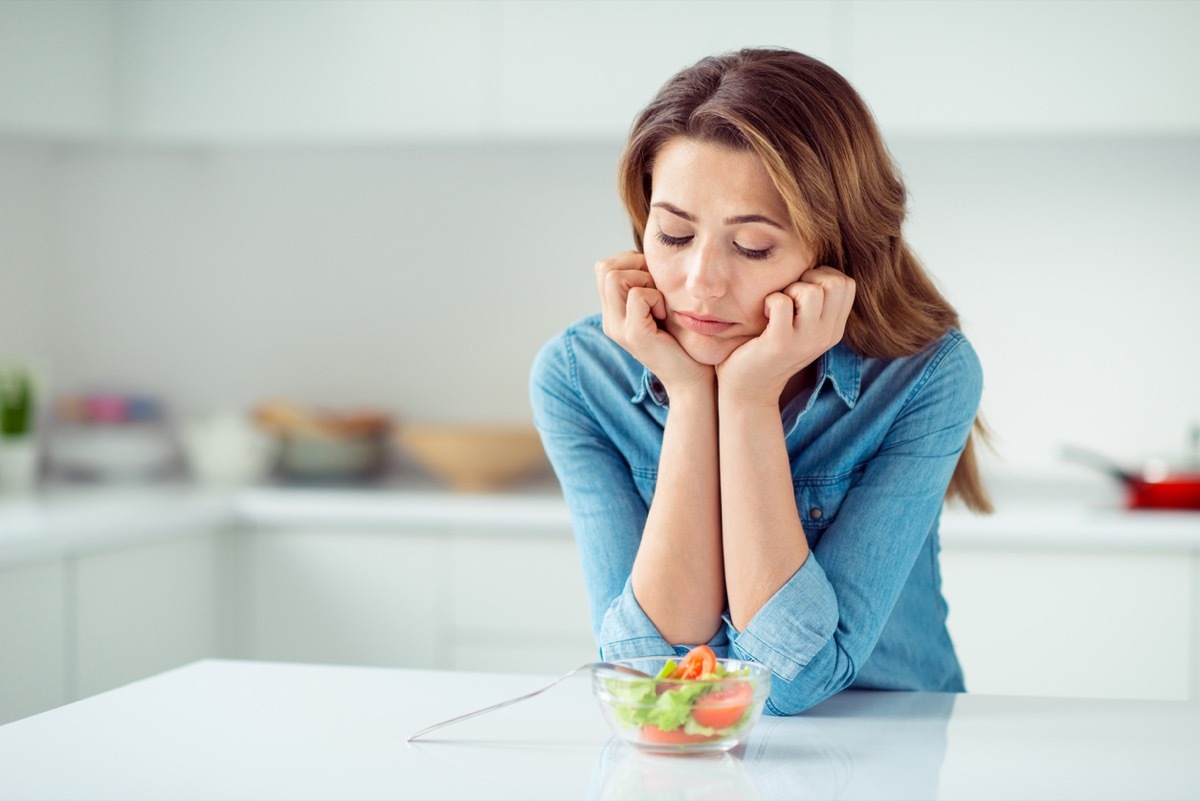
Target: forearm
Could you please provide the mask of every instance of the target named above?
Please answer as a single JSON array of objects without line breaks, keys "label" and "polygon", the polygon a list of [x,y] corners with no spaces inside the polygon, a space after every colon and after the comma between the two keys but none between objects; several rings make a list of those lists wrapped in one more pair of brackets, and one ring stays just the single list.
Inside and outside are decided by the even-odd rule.
[{"label": "forearm", "polygon": [[724,570],[731,619],[737,629],[742,631],[758,611],[795,573],[807,560],[809,549],[796,506],[790,465],[778,408],[773,405],[754,406],[722,398],[719,402],[719,448],[721,515]]},{"label": "forearm", "polygon": [[718,475],[716,390],[713,382],[673,396],[664,432],[655,493],[632,572],[633,595],[665,640],[673,644],[707,643],[718,630],[726,603],[724,581]]}]

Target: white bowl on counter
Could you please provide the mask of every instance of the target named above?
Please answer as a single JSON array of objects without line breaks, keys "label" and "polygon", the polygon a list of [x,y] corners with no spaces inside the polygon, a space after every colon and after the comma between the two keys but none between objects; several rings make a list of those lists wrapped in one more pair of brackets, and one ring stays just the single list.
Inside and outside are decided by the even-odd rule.
[{"label": "white bowl on counter", "polygon": [[265,432],[245,416],[236,414],[222,414],[186,423],[180,427],[180,439],[188,466],[193,477],[201,483],[220,486],[241,486],[263,481],[278,457],[279,443],[276,438]]}]

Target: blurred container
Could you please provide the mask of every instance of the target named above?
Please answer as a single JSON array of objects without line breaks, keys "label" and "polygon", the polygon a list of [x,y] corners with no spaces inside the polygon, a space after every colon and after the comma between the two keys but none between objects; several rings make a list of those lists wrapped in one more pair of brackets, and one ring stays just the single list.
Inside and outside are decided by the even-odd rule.
[{"label": "blurred container", "polygon": [[307,483],[338,483],[367,481],[380,477],[387,465],[387,442],[391,427],[390,415],[377,410],[354,410],[335,412],[312,409],[286,401],[272,401],[261,405],[253,412],[256,422],[277,438],[279,446],[277,473],[283,480]]},{"label": "blurred container", "polygon": [[202,483],[219,486],[237,486],[260,482],[266,477],[278,456],[279,441],[263,430],[245,414],[229,413],[192,421],[181,426],[180,438],[189,471],[195,479]]},{"label": "blurred container", "polygon": [[48,427],[45,440],[47,474],[54,478],[104,482],[122,482],[154,480],[176,476],[182,466],[182,457],[175,433],[166,418],[164,405],[157,398],[115,393],[90,393],[59,397],[55,404],[55,419]]},{"label": "blurred container", "polygon": [[530,426],[468,425],[405,425],[398,433],[398,443],[421,467],[459,491],[482,491],[495,490],[549,468],[549,464],[536,429]]},{"label": "blurred container", "polygon": [[8,437],[0,436],[0,495],[11,496],[26,496],[32,494],[36,488],[38,476],[38,451],[35,440],[32,436],[16,437]]}]

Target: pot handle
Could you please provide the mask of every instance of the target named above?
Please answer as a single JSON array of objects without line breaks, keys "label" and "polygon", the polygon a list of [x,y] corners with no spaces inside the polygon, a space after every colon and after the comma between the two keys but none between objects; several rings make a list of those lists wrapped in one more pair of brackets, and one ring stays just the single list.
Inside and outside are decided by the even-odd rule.
[{"label": "pot handle", "polygon": [[1098,469],[1113,477],[1127,484],[1136,481],[1135,477],[1120,467],[1117,463],[1097,452],[1069,445],[1064,445],[1061,450],[1061,458],[1067,461],[1073,462]]}]

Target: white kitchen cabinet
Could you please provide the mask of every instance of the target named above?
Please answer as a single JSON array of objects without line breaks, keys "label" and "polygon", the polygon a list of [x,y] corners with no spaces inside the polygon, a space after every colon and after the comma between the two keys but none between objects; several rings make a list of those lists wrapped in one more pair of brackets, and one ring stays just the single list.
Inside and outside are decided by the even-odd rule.
[{"label": "white kitchen cabinet", "polygon": [[220,655],[223,650],[218,595],[222,559],[218,535],[206,534],[160,540],[105,551],[53,558],[5,568],[0,573],[0,654],[0,722],[36,713],[202,658]]},{"label": "white kitchen cabinet", "polygon": [[111,132],[116,106],[115,4],[109,0],[93,0],[89,2],[44,2],[40,0],[6,0],[0,3],[0,131],[34,136],[103,138]]},{"label": "white kitchen cabinet", "polygon": [[67,694],[70,678],[67,649],[67,579],[63,560],[55,560],[0,568],[0,707],[0,724],[53,708],[74,699]]},{"label": "white kitchen cabinet", "polygon": [[237,654],[255,659],[389,666],[548,673],[594,660],[580,567],[571,540],[553,536],[394,527],[299,528],[289,527],[245,530],[238,535]]},{"label": "white kitchen cabinet", "polygon": [[121,92],[119,133],[137,138],[214,141],[294,140],[355,142],[382,136],[417,139],[471,138],[480,134],[486,55],[480,0],[456,2],[369,2],[363,1],[292,3],[177,1],[166,3],[130,3],[118,7],[122,46],[118,75]]},{"label": "white kitchen cabinet", "polygon": [[74,674],[73,699],[85,697],[199,659],[222,653],[224,636],[218,616],[225,566],[220,537],[207,533],[79,556],[68,562],[72,589],[69,598],[73,623],[69,638]]},{"label": "white kitchen cabinet", "polygon": [[451,567],[450,579],[442,590],[449,612],[446,634],[448,657],[445,666],[459,669],[540,673],[560,673],[598,657],[591,635],[586,595],[579,558],[570,537],[460,534],[446,538],[447,562]]},{"label": "white kitchen cabinet", "polygon": [[1010,135],[1193,133],[1200,129],[1200,105],[1185,99],[1200,96],[1200,50],[1195,43],[1200,26],[1200,3],[1165,0],[1113,0],[1099,3],[1068,0],[1016,3],[1005,0],[975,0],[968,2],[866,0],[848,3],[853,54],[846,73],[874,111],[885,133],[932,135],[975,134]]},{"label": "white kitchen cabinet", "polygon": [[497,86],[486,117],[487,131],[504,136],[624,139],[637,113],[672,74],[705,56],[755,45],[785,45],[837,64],[838,13],[834,0],[794,3],[758,0],[685,4],[628,0],[609,2],[500,2],[488,6],[498,23],[490,33],[498,59],[488,70]]},{"label": "white kitchen cabinet", "polygon": [[239,655],[253,659],[427,668],[440,662],[438,631],[444,627],[445,605],[437,601],[447,575],[437,537],[416,532],[399,533],[385,529],[349,528],[299,528],[248,530],[241,533],[236,544],[241,573],[237,594],[236,638]]},{"label": "white kitchen cabinet", "polygon": [[1027,549],[999,547],[945,547],[942,554],[943,590],[950,608],[948,624],[965,672],[968,691],[991,694],[1180,700],[1195,696],[1196,601],[1193,596],[1196,557],[1187,551],[1154,553],[1128,551]]},{"label": "white kitchen cabinet", "polygon": [[706,3],[530,0],[281,3],[180,1],[166,3],[47,3],[10,0],[0,4],[0,131],[211,143],[274,141],[454,140],[486,138],[623,138],[634,115],[672,73],[705,55],[756,45],[784,45],[819,57],[843,72],[862,93],[889,135],[1054,135],[1188,133],[1200,132],[1200,105],[1184,101],[1200,94],[1200,49],[1192,44],[1200,24],[1200,3],[1168,0],[1047,0],[1043,2],[908,0],[715,0]]},{"label": "white kitchen cabinet", "polygon": [[1191,556],[1191,590],[1189,648],[1190,700],[1200,700],[1200,553],[1193,552]]}]

